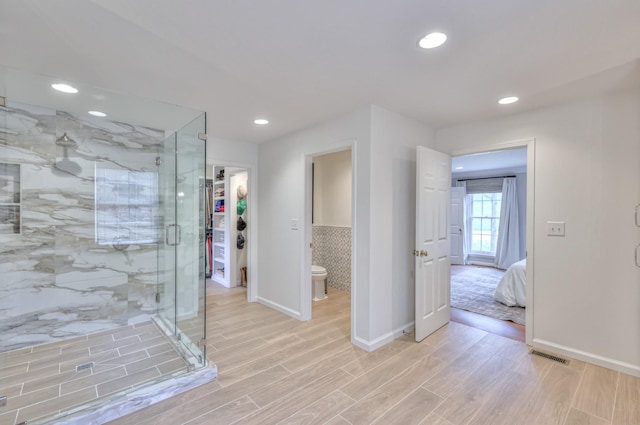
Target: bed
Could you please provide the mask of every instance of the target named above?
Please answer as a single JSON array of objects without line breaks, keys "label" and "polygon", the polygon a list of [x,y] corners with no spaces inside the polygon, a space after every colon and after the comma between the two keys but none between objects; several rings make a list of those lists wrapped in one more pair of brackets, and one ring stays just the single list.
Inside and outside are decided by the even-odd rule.
[{"label": "bed", "polygon": [[494,293],[494,299],[499,302],[508,306],[515,306],[526,307],[526,259],[524,259],[511,265],[507,270],[498,284]]}]

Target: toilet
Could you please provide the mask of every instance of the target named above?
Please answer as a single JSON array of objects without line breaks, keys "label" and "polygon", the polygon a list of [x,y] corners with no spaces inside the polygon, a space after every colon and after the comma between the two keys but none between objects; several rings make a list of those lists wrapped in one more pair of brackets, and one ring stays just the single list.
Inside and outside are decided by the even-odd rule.
[{"label": "toilet", "polygon": [[312,265],[312,281],[313,301],[318,301],[323,300],[327,298],[325,291],[325,285],[327,276],[327,272],[325,268],[321,266],[316,265]]}]

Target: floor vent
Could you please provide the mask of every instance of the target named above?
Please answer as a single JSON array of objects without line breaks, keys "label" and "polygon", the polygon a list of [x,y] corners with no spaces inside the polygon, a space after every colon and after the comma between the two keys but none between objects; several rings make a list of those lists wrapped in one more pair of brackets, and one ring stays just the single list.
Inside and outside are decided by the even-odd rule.
[{"label": "floor vent", "polygon": [[567,365],[571,362],[569,360],[556,356],[535,350],[530,350],[530,354],[538,356],[566,365]]},{"label": "floor vent", "polygon": [[82,364],[76,366],[76,372],[79,372],[87,369],[91,369],[95,366],[95,362],[91,362]]}]

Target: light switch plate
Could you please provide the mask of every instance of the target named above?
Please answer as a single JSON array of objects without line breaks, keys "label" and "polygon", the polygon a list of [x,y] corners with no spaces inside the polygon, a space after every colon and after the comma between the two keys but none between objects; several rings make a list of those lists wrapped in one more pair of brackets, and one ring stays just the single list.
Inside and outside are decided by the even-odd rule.
[{"label": "light switch plate", "polygon": [[550,236],[559,236],[564,237],[565,235],[565,222],[561,221],[550,221],[548,222],[547,223],[547,235]]},{"label": "light switch plate", "polygon": [[296,219],[291,219],[291,230],[298,230],[298,220]]}]

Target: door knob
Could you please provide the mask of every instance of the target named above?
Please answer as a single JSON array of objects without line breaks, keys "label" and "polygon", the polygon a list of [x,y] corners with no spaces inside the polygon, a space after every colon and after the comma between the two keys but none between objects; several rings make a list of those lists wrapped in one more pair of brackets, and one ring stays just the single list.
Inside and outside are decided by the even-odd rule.
[{"label": "door knob", "polygon": [[428,252],[423,250],[421,250],[419,254],[421,257],[426,256],[428,256]]}]

